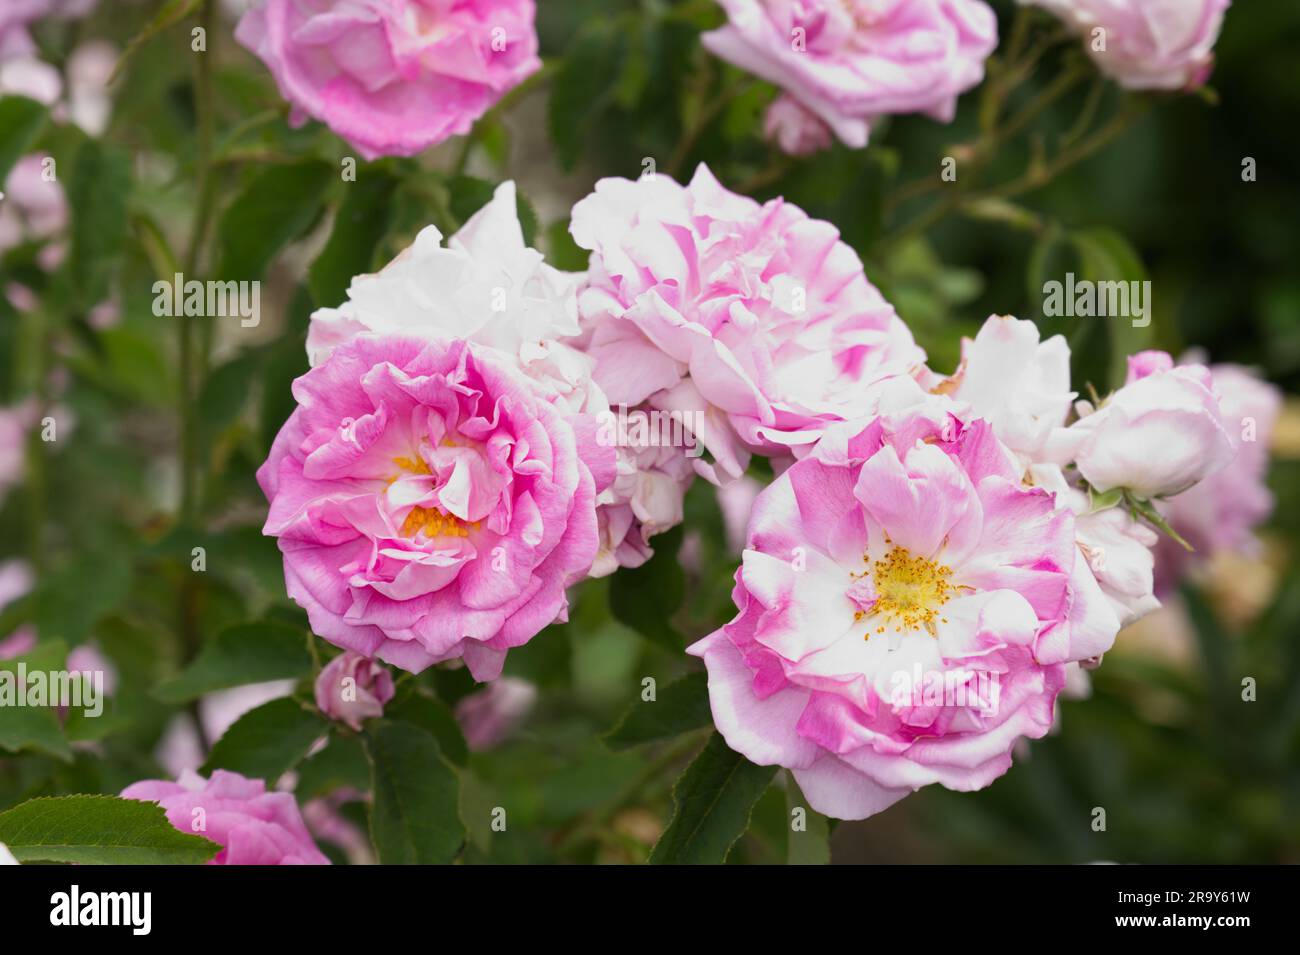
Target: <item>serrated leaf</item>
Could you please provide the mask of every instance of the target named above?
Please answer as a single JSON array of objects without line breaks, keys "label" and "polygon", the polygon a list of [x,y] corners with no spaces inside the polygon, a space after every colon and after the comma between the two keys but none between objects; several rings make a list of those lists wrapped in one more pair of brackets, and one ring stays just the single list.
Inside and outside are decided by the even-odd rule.
[{"label": "serrated leaf", "polygon": [[185,702],[219,689],[280,679],[298,679],[310,675],[312,662],[305,643],[305,634],[288,625],[265,621],[235,625],[224,630],[202,648],[197,659],[176,678],[159,684],[153,691],[155,697],[169,703]]},{"label": "serrated leaf", "polygon": [[603,738],[610,749],[621,750],[648,742],[669,738],[707,725],[712,721],[706,674],[698,671],[671,683],[657,692],[655,701],[638,700],[629,706],[619,721]]},{"label": "serrated leaf", "polygon": [[222,847],[200,836],[181,832],[171,825],[160,805],[105,795],[74,795],[30,800],[0,814],[0,839],[19,862],[56,862],[86,864],[199,864],[210,860]]},{"label": "serrated leaf", "polygon": [[372,768],[371,786],[373,797],[371,816],[372,841],[381,864],[446,864],[454,860],[465,841],[465,830],[459,816],[458,782],[454,771],[444,759],[434,738],[427,732],[411,724],[384,720],[377,723],[366,735],[366,747]]},{"label": "serrated leaf", "polygon": [[244,281],[259,280],[276,254],[286,245],[306,232],[315,222],[321,213],[327,190],[336,174],[334,167],[327,162],[313,159],[295,163],[270,166],[257,173],[247,184],[223,214],[218,229],[219,244],[221,251],[218,275],[221,279]]},{"label": "serrated leaf", "polygon": [[757,766],[729,748],[720,734],[714,733],[701,753],[687,768],[673,788],[674,815],[648,860],[652,864],[721,864],[733,846],[746,831],[753,807],[775,775],[776,766]]},{"label": "serrated leaf", "polygon": [[205,775],[218,768],[234,771],[248,777],[262,779],[272,784],[285,772],[297,765],[307,754],[310,748],[330,728],[326,721],[291,698],[286,697],[273,700],[246,713],[237,720],[214,745],[201,771]]},{"label": "serrated leaf", "polygon": [[344,200],[335,218],[329,240],[309,269],[309,287],[316,305],[333,307],[342,302],[353,277],[371,270],[375,252],[387,231],[392,217],[392,199],[399,181],[383,166],[370,165],[361,170],[356,181],[346,184]]}]

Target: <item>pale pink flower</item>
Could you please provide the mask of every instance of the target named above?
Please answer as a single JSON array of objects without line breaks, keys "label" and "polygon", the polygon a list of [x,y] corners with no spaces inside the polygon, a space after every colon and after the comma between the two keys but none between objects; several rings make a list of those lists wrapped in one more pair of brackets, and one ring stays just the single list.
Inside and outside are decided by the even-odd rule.
[{"label": "pale pink flower", "polygon": [[984,76],[984,62],[997,43],[997,16],[982,0],[719,0],[728,15],[728,24],[702,37],[705,46],[720,57],[776,85],[824,121],[846,145],[859,148],[866,145],[871,124],[882,115],[920,112],[944,123],[954,119],[957,96],[977,85]]},{"label": "pale pink flower", "polygon": [[279,539],[289,596],[307,610],[314,632],[339,646],[417,672],[439,661],[463,658],[477,680],[498,677],[507,649],[525,643],[551,623],[567,618],[566,587],[587,575],[598,548],[595,497],[613,478],[615,452],[598,444],[594,418],[563,412],[501,352],[464,342],[364,336],[336,348],[328,360],[293,383],[298,407],[282,429],[257,477],[271,504],[264,532]]},{"label": "pale pink flower", "polygon": [[1213,70],[1215,46],[1230,0],[1019,0],[1052,12],[1082,38],[1085,47],[1099,69],[1123,86],[1134,89],[1191,90],[1203,85]]},{"label": "pale pink flower", "polygon": [[1130,359],[1129,382],[1054,438],[1054,448],[1059,458],[1076,463],[1079,474],[1098,492],[1122,487],[1145,499],[1176,495],[1224,467],[1233,456],[1233,444],[1224,426],[1219,400],[1209,370],[1200,365],[1172,366],[1172,362],[1156,353],[1142,353]]},{"label": "pale pink flower", "polygon": [[31,25],[44,18],[77,19],[88,15],[96,7],[97,0],[5,0],[0,6],[0,61],[17,56],[29,55],[36,50],[28,30]]},{"label": "pale pink flower", "polygon": [[756,763],[790,768],[813,809],[840,818],[865,818],[931,782],[962,791],[984,788],[1009,768],[1016,739],[1042,737],[1052,725],[1054,700],[1066,680],[1065,664],[1098,656],[1112,645],[1119,625],[1076,549],[1073,514],[1044,489],[1026,487],[1014,456],[981,419],[965,425],[935,400],[906,411],[883,414],[864,427],[841,425],[757,497],[734,595],[740,613],[734,621],[689,648],[707,664],[714,722],[731,747]]},{"label": "pale pink flower", "polygon": [[461,135],[508,91],[540,67],[533,0],[265,0],[242,16],[235,32],[236,39],[260,58],[271,71],[283,97],[293,106],[291,121],[298,126],[309,116],[323,122],[367,159],[394,155],[411,156],[454,135]]},{"label": "pale pink flower", "polygon": [[455,708],[455,715],[468,746],[473,751],[484,751],[501,744],[524,722],[536,703],[538,694],[536,686],[526,680],[512,677],[503,677],[490,683],[485,688],[460,699]]},{"label": "pale pink flower", "polygon": [[1282,392],[1249,369],[1233,364],[1210,365],[1214,386],[1219,393],[1224,425],[1234,450],[1228,465],[1161,505],[1161,512],[1175,530],[1195,547],[1193,554],[1171,541],[1162,541],[1157,550],[1157,573],[1161,593],[1171,588],[1195,563],[1224,552],[1256,556],[1260,547],[1253,531],[1271,515],[1274,501],[1266,482],[1271,439],[1282,405]]},{"label": "pale pink flower", "polygon": [[311,838],[292,794],[284,792],[267,792],[265,782],[223,770],[215,770],[209,780],[187,770],[177,781],[147,780],[131,784],[120,794],[125,798],[158,803],[164,810],[170,823],[179,831],[200,835],[223,846],[208,865],[326,865],[330,862],[320,851]]},{"label": "pale pink flower", "polygon": [[783,456],[812,445],[827,425],[871,413],[879,383],[921,367],[925,356],[894,311],[864,275],[860,261],[832,226],[777,198],[763,204],[724,189],[702,164],[686,187],[661,174],[636,180],[605,178],[572,211],[571,232],[579,245],[592,251],[587,283],[579,293],[579,316],[593,331],[588,351],[596,360],[595,379],[612,404],[643,405],[681,414],[713,461],[696,460],[697,471],[714,481],[741,475],[751,452]]},{"label": "pale pink flower", "polygon": [[814,113],[800,104],[798,100],[787,94],[781,94],[769,105],[764,117],[763,130],[766,138],[776,142],[783,151],[794,156],[807,156],[830,147],[832,143],[832,132],[825,122]]},{"label": "pale pink flower", "polygon": [[322,669],[315,682],[314,693],[317,706],[326,715],[347,725],[354,730],[360,730],[362,721],[382,716],[384,707],[394,696],[394,683],[391,672],[379,662],[352,651],[345,651],[331,661]]}]

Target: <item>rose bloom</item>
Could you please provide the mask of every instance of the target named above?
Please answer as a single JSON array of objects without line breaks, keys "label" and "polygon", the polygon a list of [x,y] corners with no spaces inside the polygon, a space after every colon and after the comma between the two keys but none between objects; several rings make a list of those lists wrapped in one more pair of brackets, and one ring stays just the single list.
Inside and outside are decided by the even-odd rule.
[{"label": "rose bloom", "polygon": [[360,730],[362,720],[382,717],[384,705],[392,699],[395,692],[393,679],[389,670],[376,661],[351,651],[347,651],[333,659],[322,669],[315,682],[314,693],[318,708],[329,717],[344,723],[354,730]]},{"label": "rose bloom", "polygon": [[1266,483],[1271,438],[1282,407],[1282,392],[1247,368],[1229,363],[1210,366],[1215,388],[1219,393],[1224,425],[1233,447],[1232,457],[1226,467],[1161,505],[1161,512],[1175,530],[1195,548],[1192,554],[1171,540],[1162,540],[1157,551],[1158,588],[1162,593],[1172,588],[1180,577],[1199,561],[1224,552],[1256,557],[1260,547],[1253,531],[1268,518],[1273,509],[1273,496]]},{"label": "rose bloom", "polygon": [[284,98],[292,105],[291,122],[300,125],[309,116],[323,122],[367,159],[413,155],[454,135],[464,134],[503,94],[540,68],[532,0],[266,0],[243,15],[235,31],[236,39],[267,64]]},{"label": "rose bloom", "polygon": [[[207,864],[214,865],[329,865],[329,861],[315,845],[304,823],[293,795],[285,792],[267,792],[264,782],[223,770],[215,770],[209,781],[188,770],[177,781],[147,780],[129,785],[120,795],[125,798],[158,803],[164,810],[170,823],[181,832],[198,834],[221,845],[223,849]],[[195,832],[195,809],[203,809],[206,828]]]},{"label": "rose bloom", "polygon": [[538,694],[536,686],[526,680],[512,677],[503,677],[490,683],[483,689],[464,697],[456,704],[455,715],[468,746],[473,751],[485,751],[502,743],[520,726],[535,706]]},{"label": "rose bloom", "polygon": [[279,539],[289,596],[306,609],[314,632],[339,646],[417,672],[434,663],[462,657],[477,680],[498,677],[507,649],[525,643],[552,622],[567,619],[566,587],[587,574],[597,551],[595,495],[613,479],[614,452],[595,441],[596,423],[586,415],[566,415],[500,353],[464,342],[364,336],[335,349],[328,360],[293,383],[298,406],[280,432],[257,477],[271,504],[264,532]]},{"label": "rose bloom", "polygon": [[795,156],[807,156],[830,147],[832,140],[831,130],[818,116],[800,104],[798,100],[786,94],[782,94],[769,105],[764,118],[763,131],[766,138],[776,142],[785,153]]},{"label": "rose bloom", "polygon": [[764,204],[727,191],[702,164],[686,187],[661,174],[632,181],[608,177],[572,209],[571,231],[579,246],[591,250],[587,285],[579,292],[579,317],[594,328],[588,352],[596,359],[595,379],[611,402],[680,412],[714,460],[694,464],[711,481],[740,476],[752,451],[779,456],[812,444],[828,424],[869,414],[875,403],[874,385],[922,366],[925,356],[893,309],[865,277],[860,260],[830,225],[777,198]]},{"label": "rose bloom", "polygon": [[838,818],[865,819],[927,783],[964,791],[985,787],[1009,768],[1016,739],[1042,737],[1052,726],[1054,700],[1066,681],[1066,663],[1098,656],[1111,646],[1119,626],[1075,547],[1074,515],[1045,490],[1024,485],[1013,454],[996,440],[988,421],[960,422],[941,399],[929,399],[904,411],[880,415],[864,428],[849,424],[830,430],[809,456],[795,463],[758,496],[733,596],[740,612],[735,620],[688,649],[706,662],[714,721],[730,746],[758,764],[786,766],[815,810]]},{"label": "rose bloom", "polygon": [[978,0],[720,0],[730,22],[701,38],[705,46],[720,57],[782,88],[825,122],[845,144],[859,149],[867,144],[870,124],[880,115],[921,112],[943,123],[954,119],[957,97],[983,79],[983,63],[997,45],[997,21],[993,10]]},{"label": "rose bloom", "polygon": [[1098,492],[1123,487],[1147,499],[1178,494],[1228,464],[1234,448],[1223,422],[1218,395],[1208,368],[1194,364],[1175,367],[1167,353],[1145,352],[1130,357],[1128,381],[1098,407],[1073,424],[1055,442],[1058,453],[1075,462],[1082,477]]},{"label": "rose bloom", "polygon": [[1204,84],[1213,69],[1213,50],[1230,0],[1019,0],[1049,10],[1083,38],[1085,47],[1100,70],[1125,87],[1135,89],[1192,90]]}]

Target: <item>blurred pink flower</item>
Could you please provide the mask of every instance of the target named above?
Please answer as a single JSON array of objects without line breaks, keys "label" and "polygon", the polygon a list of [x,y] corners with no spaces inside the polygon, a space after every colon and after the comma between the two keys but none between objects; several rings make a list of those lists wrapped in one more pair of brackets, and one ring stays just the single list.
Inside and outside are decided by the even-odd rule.
[{"label": "blurred pink flower", "polygon": [[236,39],[260,58],[271,71],[282,94],[292,105],[291,121],[298,126],[309,116],[325,123],[367,159],[394,155],[411,156],[454,135],[464,134],[503,94],[540,68],[534,24],[534,0],[343,0],[265,0],[242,17],[235,31]]},{"label": "blurred pink flower", "polygon": [[328,865],[329,861],[316,846],[308,832],[292,793],[267,792],[264,782],[223,770],[215,770],[208,781],[188,770],[175,782],[152,780],[137,782],[123,790],[121,797],[159,803],[171,824],[180,831],[204,836],[224,848],[207,864],[214,865]]},{"label": "blurred pink flower", "polygon": [[469,748],[474,751],[483,751],[499,745],[526,719],[536,703],[537,689],[531,682],[513,677],[503,677],[492,682],[486,687],[461,699],[455,707],[455,715]]},{"label": "blurred pink flower", "polygon": [[957,97],[983,80],[985,60],[997,45],[997,16],[982,0],[719,0],[728,15],[728,24],[703,36],[702,43],[716,55],[776,85],[824,121],[844,143],[857,149],[866,145],[871,124],[881,115],[921,112],[943,123],[953,120]]},{"label": "blurred pink flower", "polygon": [[1123,86],[1134,89],[1191,90],[1203,85],[1213,70],[1213,51],[1230,0],[1020,0],[1022,4],[1035,5],[1051,12],[1082,37],[1085,47],[1099,69]]},{"label": "blurred pink flower", "polygon": [[795,156],[806,156],[828,148],[832,143],[832,132],[823,120],[800,104],[798,100],[787,94],[781,94],[770,104],[765,114],[763,128],[765,137],[776,142],[785,153]]}]

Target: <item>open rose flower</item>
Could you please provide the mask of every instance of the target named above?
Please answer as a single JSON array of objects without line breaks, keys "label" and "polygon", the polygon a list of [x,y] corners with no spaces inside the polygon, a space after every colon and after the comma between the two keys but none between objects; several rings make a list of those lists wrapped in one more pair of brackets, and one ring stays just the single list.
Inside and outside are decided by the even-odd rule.
[{"label": "open rose flower", "polygon": [[1052,725],[1054,700],[1066,680],[1066,663],[1097,656],[1110,647],[1119,627],[1075,547],[1074,515],[1045,490],[1025,486],[1016,460],[981,419],[965,425],[934,401],[913,410],[879,416],[863,429],[841,425],[760,494],[751,517],[748,542],[733,594],[740,615],[688,650],[706,661],[714,722],[731,747],[758,764],[788,767],[815,810],[840,818],[859,819],[878,812],[920,786],[936,783],[962,792],[985,787],[1009,768],[1016,739],[1044,736]]},{"label": "open rose flower", "polygon": [[[181,832],[198,834],[221,845],[223,849],[207,864],[214,865],[329,865],[329,861],[313,842],[292,794],[285,792],[267,792],[264,782],[224,770],[215,770],[208,781],[188,770],[177,781],[147,780],[129,785],[120,795],[125,798],[158,803],[164,810],[170,823]],[[201,818],[204,826],[196,829],[196,821]]]},{"label": "open rose flower", "polygon": [[866,145],[871,123],[882,115],[920,112],[944,123],[954,119],[957,96],[981,82],[984,62],[997,44],[997,21],[992,9],[978,0],[719,0],[728,15],[728,24],[703,36],[702,43],[716,55],[782,88],[827,124],[844,143],[857,149]]},{"label": "open rose flower", "polygon": [[1165,353],[1147,352],[1130,357],[1128,382],[1098,407],[1070,426],[1054,443],[1057,451],[1077,464],[1079,474],[1098,492],[1122,487],[1146,499],[1178,494],[1226,465],[1233,455],[1233,445],[1224,426],[1219,401],[1209,370],[1200,365],[1175,366]]},{"label": "open rose flower", "polygon": [[1213,52],[1230,0],[1020,0],[1051,12],[1084,38],[1085,46],[1099,69],[1128,89],[1191,90],[1203,85],[1213,69]]},{"label": "open rose flower", "polygon": [[283,97],[293,106],[291,120],[300,125],[308,116],[321,120],[368,159],[391,155],[411,156],[454,135],[464,134],[507,91],[540,68],[532,0],[265,0],[242,17],[235,32],[236,39],[260,58],[271,71]]},{"label": "open rose flower", "polygon": [[587,574],[597,551],[595,496],[613,477],[614,451],[597,443],[594,419],[566,414],[498,352],[464,342],[364,336],[336,349],[328,360],[293,383],[298,406],[282,429],[257,477],[271,504],[264,532],[279,539],[289,596],[307,610],[314,632],[339,646],[417,672],[434,663],[462,657],[477,680],[497,678],[508,649],[524,643],[567,612],[566,586]]},{"label": "open rose flower", "polygon": [[315,682],[314,693],[318,708],[327,715],[346,724],[354,730],[359,730],[363,720],[382,716],[384,707],[394,696],[394,683],[391,672],[379,662],[352,651],[347,651],[333,659],[322,669]]},{"label": "open rose flower", "polygon": [[572,209],[571,232],[579,245],[592,251],[587,283],[579,294],[579,317],[594,328],[588,352],[596,359],[595,378],[612,404],[642,405],[682,414],[714,461],[695,465],[711,480],[743,474],[750,451],[780,456],[811,445],[827,425],[871,413],[875,398],[874,385],[922,366],[925,356],[893,309],[865,277],[860,260],[828,222],[811,219],[800,209],[777,198],[763,204],[724,189],[702,164],[686,187],[661,174],[632,181],[608,177]]}]

